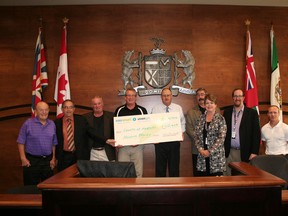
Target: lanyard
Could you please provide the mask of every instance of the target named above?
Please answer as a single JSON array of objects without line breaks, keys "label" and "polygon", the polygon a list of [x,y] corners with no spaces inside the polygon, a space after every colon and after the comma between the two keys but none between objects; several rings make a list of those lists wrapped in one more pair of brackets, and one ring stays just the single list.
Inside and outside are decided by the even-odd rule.
[{"label": "lanyard", "polygon": [[234,117],[233,132],[237,133],[236,132],[236,127],[238,119],[242,110],[243,109],[239,110],[239,111],[236,116],[236,111],[234,107],[233,111]]}]

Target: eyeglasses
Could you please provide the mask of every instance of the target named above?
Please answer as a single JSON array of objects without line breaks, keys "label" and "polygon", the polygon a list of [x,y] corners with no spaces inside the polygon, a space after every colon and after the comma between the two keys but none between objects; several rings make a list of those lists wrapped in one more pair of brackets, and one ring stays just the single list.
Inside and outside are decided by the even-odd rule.
[{"label": "eyeglasses", "polygon": [[242,98],[244,96],[242,95],[234,95],[233,98]]},{"label": "eyeglasses", "polygon": [[129,94],[124,96],[128,97],[135,97],[137,95],[133,94]]},{"label": "eyeglasses", "polygon": [[75,107],[73,106],[64,106],[63,109],[73,109]]}]

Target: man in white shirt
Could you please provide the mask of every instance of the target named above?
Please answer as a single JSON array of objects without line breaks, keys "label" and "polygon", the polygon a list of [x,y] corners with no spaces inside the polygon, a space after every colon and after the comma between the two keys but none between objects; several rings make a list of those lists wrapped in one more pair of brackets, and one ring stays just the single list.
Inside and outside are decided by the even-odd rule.
[{"label": "man in white shirt", "polygon": [[265,147],[266,147],[265,152],[266,155],[288,155],[288,125],[280,121],[280,112],[279,108],[275,105],[271,105],[268,110],[268,114],[269,122],[266,124],[261,128],[261,137]]},{"label": "man in white shirt", "polygon": [[[156,177],[166,177],[166,169],[168,165],[169,177],[179,177],[180,155],[180,141],[174,141],[172,142],[168,142],[155,144],[156,166]],[[157,105],[152,108],[152,113],[178,112],[179,112],[180,116],[180,120],[182,132],[182,141],[184,138],[185,127],[186,121],[181,106],[172,102],[172,93],[170,89],[164,88],[161,93],[162,103]]]}]

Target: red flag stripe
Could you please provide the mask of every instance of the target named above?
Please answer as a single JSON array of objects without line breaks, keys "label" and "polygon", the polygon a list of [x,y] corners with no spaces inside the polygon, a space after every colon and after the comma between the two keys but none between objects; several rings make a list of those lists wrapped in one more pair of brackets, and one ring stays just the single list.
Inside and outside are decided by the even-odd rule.
[{"label": "red flag stripe", "polygon": [[249,30],[247,30],[246,35],[246,68],[245,87],[245,102],[247,107],[256,109],[259,116],[258,99],[258,90],[257,85],[256,74],[254,66],[254,57],[252,51],[252,44]]},{"label": "red flag stripe", "polygon": [[57,103],[57,112],[56,117],[59,118],[63,116],[62,107],[62,103],[67,99],[71,99],[70,91],[70,87],[68,73],[68,68],[67,47],[67,30],[66,25],[64,25],[62,33],[61,42],[60,55],[58,68],[57,73],[55,89],[54,95],[54,99]]}]

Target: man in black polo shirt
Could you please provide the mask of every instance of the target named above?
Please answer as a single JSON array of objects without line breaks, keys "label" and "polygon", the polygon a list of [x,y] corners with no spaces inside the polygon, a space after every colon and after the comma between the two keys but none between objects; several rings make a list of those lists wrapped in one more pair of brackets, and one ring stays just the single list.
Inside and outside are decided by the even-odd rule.
[{"label": "man in black polo shirt", "polygon": [[[142,177],[143,175],[143,157],[144,145],[134,145],[132,146],[123,146],[119,147],[118,156],[118,161],[134,162],[137,177]],[[118,107],[115,111],[115,115],[116,117],[120,116],[137,115],[142,115],[147,114],[147,110],[143,107],[136,104],[136,99],[137,95],[136,91],[132,88],[128,88],[130,89],[126,89],[125,98],[126,103],[125,104]]]}]

